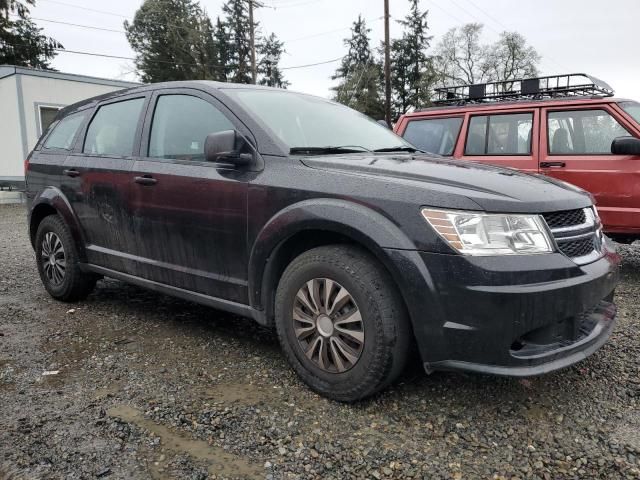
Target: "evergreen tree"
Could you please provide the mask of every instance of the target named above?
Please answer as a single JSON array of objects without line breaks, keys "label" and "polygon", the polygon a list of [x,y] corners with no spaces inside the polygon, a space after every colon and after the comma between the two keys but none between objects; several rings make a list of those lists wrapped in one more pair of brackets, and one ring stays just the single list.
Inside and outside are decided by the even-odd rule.
[{"label": "evergreen tree", "polygon": [[209,17],[203,12],[200,19],[200,30],[201,34],[198,38],[198,42],[195,46],[195,53],[197,57],[197,64],[201,66],[202,70],[202,78],[214,80],[219,80],[222,73],[217,62],[217,58],[218,54],[215,36],[216,32]]},{"label": "evergreen tree", "polygon": [[428,11],[420,12],[418,0],[411,0],[411,6],[409,14],[398,22],[405,28],[401,39],[393,41],[391,45],[392,55],[392,73],[393,105],[395,117],[405,112],[410,107],[419,108],[429,104],[431,86],[434,82],[435,77],[430,59],[426,52],[433,37],[427,35],[428,31],[427,15]]},{"label": "evergreen tree", "polygon": [[[35,5],[35,0],[0,0],[0,64],[12,64],[18,66],[46,69],[52,69],[49,62],[56,56],[56,49],[63,49],[62,45],[55,40],[42,34],[42,30],[29,18],[29,6]],[[9,18],[10,13],[18,16],[14,21]]]},{"label": "evergreen tree", "polygon": [[367,28],[364,20],[360,15],[352,27],[351,37],[344,41],[348,51],[332,79],[339,80],[339,84],[333,88],[335,100],[359,111],[375,119],[384,119],[384,103],[382,99],[382,80],[383,76],[381,64],[375,60],[371,50],[369,36],[370,29]]},{"label": "evergreen tree", "polygon": [[228,39],[228,35],[224,24],[218,16],[216,23],[214,38],[216,49],[216,54],[213,62],[216,69],[216,80],[224,82],[230,81],[231,72],[230,63],[230,47]]},{"label": "evergreen tree", "polygon": [[[235,83],[243,83],[248,84],[252,83],[251,68],[251,59],[250,36],[251,26],[249,21],[248,4],[246,0],[229,0],[223,5],[222,10],[225,16],[225,25],[228,38],[228,65],[230,70],[230,74],[228,80]],[[256,28],[257,24],[253,26]]]},{"label": "evergreen tree", "polygon": [[276,35],[273,33],[261,42],[258,48],[258,53],[260,57],[258,65],[258,73],[261,77],[258,84],[280,88],[287,88],[289,82],[285,80],[281,71],[278,66],[282,55],[284,52],[284,44],[277,39]]},{"label": "evergreen tree", "polygon": [[390,48],[391,70],[391,84],[392,94],[391,101],[392,119],[397,118],[408,110],[411,105],[409,98],[411,92],[410,83],[410,75],[411,65],[408,60],[406,53],[408,49],[405,38],[391,40]]},{"label": "evergreen tree", "polygon": [[195,0],[145,0],[136,13],[132,24],[125,20],[124,25],[127,38],[136,55],[135,63],[144,82],[156,82],[176,80],[209,79],[219,79],[220,73],[215,67],[217,52],[214,37],[215,33],[210,20]]}]

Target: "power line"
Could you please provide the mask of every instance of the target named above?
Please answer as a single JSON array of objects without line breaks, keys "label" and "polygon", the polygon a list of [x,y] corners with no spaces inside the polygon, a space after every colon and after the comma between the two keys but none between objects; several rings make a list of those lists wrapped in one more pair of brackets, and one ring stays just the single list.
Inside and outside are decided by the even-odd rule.
[{"label": "power line", "polygon": [[[353,27],[351,26],[330,30],[300,37],[295,38],[287,40],[283,38],[283,42],[290,43],[317,37],[322,36],[333,33],[341,32],[342,31],[349,30]],[[383,19],[383,17],[372,17],[365,19],[364,18],[365,22],[370,22],[379,21]]]},{"label": "power line", "polygon": [[61,5],[69,7],[106,15],[109,15],[118,17],[128,19],[129,17],[125,15],[117,13],[85,7],[80,5],[72,4],[64,2],[57,0],[38,0],[41,1]]},{"label": "power line", "polygon": [[[61,53],[73,54],[122,60],[136,61],[136,57],[132,57],[102,53],[77,50],[73,50],[62,48],[53,48],[52,50]],[[206,64],[199,64],[187,62],[178,62],[167,60],[156,60],[148,59],[149,62],[169,64],[174,65],[193,66],[206,67],[220,70],[229,68],[225,66]],[[280,67],[279,70],[287,70],[304,68],[333,63],[340,60],[345,57],[343,56],[329,60],[323,61],[308,64],[285,67]],[[18,47],[22,46],[27,47],[31,47],[34,45],[26,44],[22,44],[8,43],[4,45],[8,45]]]},{"label": "power line", "polygon": [[[55,20],[46,18],[41,18],[31,17],[32,20],[81,28],[115,33],[126,34],[125,30],[114,29],[90,25],[67,22],[59,20]],[[287,40],[283,38],[282,42],[290,43],[318,37],[342,31],[349,30],[351,26],[338,29],[329,30]],[[172,24],[167,24],[159,22],[155,22],[153,24],[179,28],[181,29],[195,31],[187,26]],[[86,8],[81,6],[64,3],[56,0],[45,0],[48,1],[86,10]],[[124,18],[128,18],[126,16],[114,13],[101,11],[102,10],[88,9],[91,11],[118,16]],[[366,19],[366,21],[371,22],[381,20],[382,16],[373,18]]]},{"label": "power line", "polygon": [[[465,0],[472,6],[483,14],[489,19],[491,20],[501,27],[507,32],[510,28],[508,27],[498,19],[492,15],[491,15],[485,10],[478,6],[474,1],[470,0]],[[566,66],[564,66],[555,60],[551,57],[547,55],[546,58],[558,67],[564,70],[568,70]]]},{"label": "power line", "polygon": [[322,0],[307,0],[309,1],[305,1],[291,4],[284,4],[279,6],[279,5],[272,3],[273,7],[269,7],[275,10],[284,9],[302,6],[308,5],[316,3],[318,3]]},{"label": "power line", "polygon": [[33,20],[44,22],[57,24],[87,29],[96,30],[114,33],[125,34],[127,33],[123,30],[111,29],[107,28],[88,25],[67,22],[42,18],[30,17]]},{"label": "power line", "polygon": [[[59,20],[55,20],[46,18],[30,17],[32,20],[80,28],[108,32],[113,33],[126,34],[125,30],[114,29],[90,25],[67,22]],[[282,39],[283,42],[287,43],[291,43],[318,37],[351,29],[351,26],[330,30],[291,39]],[[189,27],[182,26],[171,24],[155,23],[159,25],[172,26],[183,29],[191,30]],[[372,22],[382,20],[383,17],[373,17],[364,20],[368,22]]]},{"label": "power line", "polygon": [[333,63],[341,60],[347,55],[343,55],[343,56],[335,58],[330,60],[319,62],[309,64],[301,65],[286,67],[281,67],[280,70],[287,70],[303,68],[311,67],[321,65]]},{"label": "power line", "polygon": [[450,17],[459,22],[463,24],[466,23],[466,22],[442,7],[434,1],[432,0],[427,0],[429,4],[436,7]]},{"label": "power line", "polygon": [[[500,35],[503,33],[496,29],[490,24],[485,23],[476,15],[465,9],[456,2],[456,0],[450,0],[456,7],[464,12],[487,27],[496,34]],[[452,18],[463,24],[467,23],[438,4],[433,0],[428,0],[430,4],[435,6]],[[497,24],[498,24],[506,30],[509,28],[497,20],[475,4],[472,0],[466,0],[472,5],[481,12],[488,18],[493,20]],[[549,61],[559,67],[563,70],[567,70],[567,68],[547,55],[546,57]]]},{"label": "power line", "polygon": [[[113,33],[126,34],[125,30],[107,28],[90,25],[67,22],[59,20],[55,20],[46,18],[30,17],[31,19],[36,21],[56,24],[80,28],[94,30],[103,31]],[[350,29],[352,27],[343,27],[345,28],[336,29],[296,38],[290,40],[284,39],[281,41],[288,43],[294,42],[317,37],[333,33]],[[187,30],[192,30],[188,27],[171,24],[155,23],[159,25],[172,26]],[[375,18],[374,20],[379,20],[379,18]]]},{"label": "power line", "polygon": [[501,22],[501,21],[491,15],[485,10],[481,8],[471,0],[467,0],[467,2],[473,6],[474,8],[482,13],[488,18],[492,20],[506,30],[508,30],[508,27]]}]

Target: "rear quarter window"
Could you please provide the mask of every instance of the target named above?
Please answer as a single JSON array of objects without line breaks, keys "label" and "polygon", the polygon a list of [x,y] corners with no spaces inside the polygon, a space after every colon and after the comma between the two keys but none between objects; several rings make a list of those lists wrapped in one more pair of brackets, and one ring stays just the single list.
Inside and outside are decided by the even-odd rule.
[{"label": "rear quarter window", "polygon": [[440,118],[413,120],[409,122],[402,136],[409,142],[420,149],[425,151],[445,156],[452,156],[463,120],[461,116],[453,118]]},{"label": "rear quarter window", "polygon": [[132,156],[136,132],[145,98],[136,98],[104,105],[99,107],[90,124],[87,131],[83,148],[84,153],[125,157]]},{"label": "rear quarter window", "polygon": [[73,147],[74,140],[85,118],[86,114],[85,112],[74,113],[63,118],[53,125],[51,133],[47,136],[42,148],[45,150],[54,149],[71,150]]}]

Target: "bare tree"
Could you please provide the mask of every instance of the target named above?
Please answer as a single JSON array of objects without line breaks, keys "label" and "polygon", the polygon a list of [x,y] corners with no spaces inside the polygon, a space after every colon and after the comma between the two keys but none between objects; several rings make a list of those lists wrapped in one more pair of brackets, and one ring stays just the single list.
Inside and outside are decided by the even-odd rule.
[{"label": "bare tree", "polygon": [[434,66],[441,84],[445,85],[462,84],[470,84],[504,80],[526,76],[532,76],[538,74],[537,65],[541,59],[539,55],[532,46],[527,45],[526,40],[522,35],[516,32],[503,32],[498,41],[493,44],[481,44],[483,25],[478,23],[471,23],[449,30],[443,37],[437,46],[434,57]]},{"label": "bare tree", "polygon": [[504,80],[536,76],[538,73],[537,65],[540,61],[540,56],[532,46],[528,46],[523,35],[516,32],[503,32],[498,40],[490,50],[487,60],[490,74],[494,80]]}]

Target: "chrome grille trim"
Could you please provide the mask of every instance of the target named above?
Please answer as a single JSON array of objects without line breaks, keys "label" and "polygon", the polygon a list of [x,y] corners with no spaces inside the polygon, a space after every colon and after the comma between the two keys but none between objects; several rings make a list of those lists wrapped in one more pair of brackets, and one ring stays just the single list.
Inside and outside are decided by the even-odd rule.
[{"label": "chrome grille trim", "polygon": [[[601,227],[601,223],[593,208],[589,207],[576,211],[572,211],[554,212],[542,215],[555,241],[558,250],[576,263],[581,265],[595,261],[603,255],[603,250],[602,248],[604,240]],[[582,218],[585,220],[579,224],[559,225],[559,219],[565,219],[569,221]],[[573,255],[576,253],[586,251],[588,246],[586,240],[591,239],[592,247],[588,253],[577,255]],[[554,225],[552,228],[550,224]]]}]

